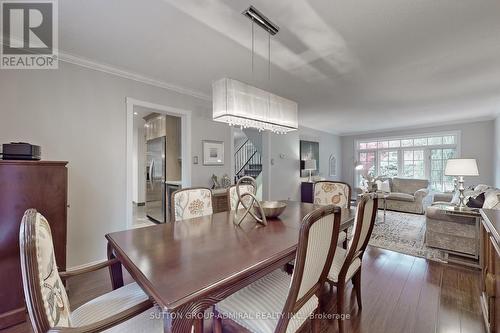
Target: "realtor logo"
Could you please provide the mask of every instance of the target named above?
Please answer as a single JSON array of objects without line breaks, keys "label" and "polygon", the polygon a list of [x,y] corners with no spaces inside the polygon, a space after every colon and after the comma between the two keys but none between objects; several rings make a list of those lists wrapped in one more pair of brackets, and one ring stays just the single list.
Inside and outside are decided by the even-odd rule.
[{"label": "realtor logo", "polygon": [[0,69],[58,69],[58,47],[57,4],[56,0],[32,1],[0,1],[1,33]]}]

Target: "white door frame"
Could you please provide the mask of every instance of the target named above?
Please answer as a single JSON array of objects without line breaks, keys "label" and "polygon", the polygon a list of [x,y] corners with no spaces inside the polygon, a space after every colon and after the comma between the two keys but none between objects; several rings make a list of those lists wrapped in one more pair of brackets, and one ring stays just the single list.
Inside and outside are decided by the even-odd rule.
[{"label": "white door frame", "polygon": [[133,176],[132,172],[133,156],[133,114],[135,106],[143,107],[159,111],[159,113],[180,117],[181,119],[181,132],[182,182],[182,187],[191,187],[191,165],[190,161],[191,151],[191,121],[192,111],[185,110],[163,105],[148,102],[126,97],[126,221],[127,229],[131,228],[133,224],[133,208],[132,204],[133,192]]}]

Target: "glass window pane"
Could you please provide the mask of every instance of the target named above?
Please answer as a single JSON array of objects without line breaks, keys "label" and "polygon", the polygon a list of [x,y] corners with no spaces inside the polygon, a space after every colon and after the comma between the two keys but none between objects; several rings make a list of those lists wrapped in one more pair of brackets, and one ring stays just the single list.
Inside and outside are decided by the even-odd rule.
[{"label": "glass window pane", "polygon": [[436,159],[442,159],[442,149],[432,149],[431,152],[431,159],[435,160]]},{"label": "glass window pane", "polygon": [[364,162],[367,161],[367,153],[361,153],[360,152],[359,157],[360,162]]},{"label": "glass window pane", "polygon": [[398,159],[398,151],[390,151],[389,154],[389,160],[392,161],[397,161]]},{"label": "glass window pane", "polygon": [[429,138],[428,139],[428,144],[431,145],[441,145],[442,143],[442,139],[444,138],[440,137],[431,137]]},{"label": "glass window pane", "polygon": [[414,146],[423,146],[427,145],[427,138],[417,138],[419,139],[414,139]]},{"label": "glass window pane", "polygon": [[444,136],[443,139],[443,144],[455,144],[455,136]]},{"label": "glass window pane", "polygon": [[366,149],[367,147],[366,148],[366,143],[359,143],[359,149]]},{"label": "glass window pane", "polygon": [[388,161],[389,154],[387,153],[389,152],[380,152],[380,160],[383,161]]},{"label": "glass window pane", "polygon": [[422,150],[415,150],[414,153],[414,159],[417,160],[424,160],[424,151]]},{"label": "glass window pane", "polygon": [[404,153],[404,160],[413,160],[413,151],[411,150],[405,150]]},{"label": "glass window pane", "polygon": [[393,141],[389,141],[389,147],[392,148],[396,148],[400,147],[401,142],[399,141],[401,140],[391,140]]},{"label": "glass window pane", "polygon": [[413,139],[404,139],[402,140],[401,141],[401,146],[404,147],[409,147],[413,146]]},{"label": "glass window pane", "polygon": [[367,149],[376,149],[377,147],[377,142],[368,142],[366,145]]},{"label": "glass window pane", "polygon": [[432,160],[431,163],[431,170],[440,170],[444,169],[442,167],[442,160]]},{"label": "glass window pane", "polygon": [[454,157],[455,155],[456,150],[454,149],[443,149],[443,159],[449,159]]},{"label": "glass window pane", "polygon": [[379,150],[381,148],[388,148],[389,146],[388,141],[382,141],[378,142],[378,146]]}]

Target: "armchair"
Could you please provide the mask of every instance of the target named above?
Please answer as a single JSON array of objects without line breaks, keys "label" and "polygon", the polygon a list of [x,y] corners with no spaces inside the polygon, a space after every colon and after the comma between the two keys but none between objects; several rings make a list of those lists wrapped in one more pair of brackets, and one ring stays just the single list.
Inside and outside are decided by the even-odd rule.
[{"label": "armchair", "polygon": [[117,259],[111,259],[90,267],[69,272],[58,272],[55,260],[50,227],[45,218],[34,209],[30,209],[25,212],[22,220],[20,230],[20,246],[22,278],[26,304],[34,332],[73,333],[96,332],[104,331],[111,332],[134,332],[138,331],[157,332],[163,332],[163,325],[162,320],[150,320],[151,316],[160,312],[136,283],[132,283],[94,299],[76,309],[71,311],[68,297],[62,281],[81,274],[95,271],[118,263]]}]

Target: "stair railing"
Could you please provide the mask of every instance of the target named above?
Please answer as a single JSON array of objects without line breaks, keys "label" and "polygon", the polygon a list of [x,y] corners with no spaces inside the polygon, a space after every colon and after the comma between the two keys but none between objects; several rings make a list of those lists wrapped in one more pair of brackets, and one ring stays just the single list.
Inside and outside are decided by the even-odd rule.
[{"label": "stair railing", "polygon": [[[235,176],[237,180],[245,175],[245,170],[251,173],[254,178],[260,174],[262,162],[260,153],[257,149],[248,138],[236,151],[234,155],[235,165]],[[258,166],[258,168],[254,169],[253,168],[254,172],[250,171],[254,166]]]}]

